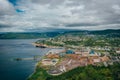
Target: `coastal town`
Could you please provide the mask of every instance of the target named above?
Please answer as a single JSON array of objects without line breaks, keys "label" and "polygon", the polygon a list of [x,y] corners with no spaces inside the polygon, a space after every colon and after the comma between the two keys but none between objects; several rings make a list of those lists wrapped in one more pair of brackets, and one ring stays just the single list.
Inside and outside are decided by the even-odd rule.
[{"label": "coastal town", "polygon": [[[94,66],[104,66],[106,67],[110,65],[114,65],[114,63],[120,64],[120,45],[118,44],[114,46],[115,45],[111,46],[110,47],[111,43],[104,41],[109,39],[105,39],[100,36],[99,36],[100,38],[99,39],[95,39],[95,42],[93,42],[93,38],[99,38],[93,35],[85,36],[84,37],[78,36],[66,35],[64,36],[60,36],[56,38],[50,38],[46,40],[38,40],[37,42],[33,43],[34,46],[39,47],[44,49],[45,48],[50,48],[50,49],[38,63],[37,66],[43,68],[47,71],[48,74],[53,75],[59,75],[63,73],[71,70],[78,67],[83,66],[93,65]],[[111,40],[116,40],[113,38],[111,38]],[[89,43],[90,45],[90,46],[88,45]],[[115,38],[118,39],[120,38]],[[93,44],[90,43],[92,42]],[[103,39],[100,39],[101,38]]]}]

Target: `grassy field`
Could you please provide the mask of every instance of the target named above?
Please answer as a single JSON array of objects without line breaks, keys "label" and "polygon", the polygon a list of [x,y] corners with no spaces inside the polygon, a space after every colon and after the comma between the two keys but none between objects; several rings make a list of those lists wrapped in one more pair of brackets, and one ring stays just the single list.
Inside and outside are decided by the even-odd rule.
[{"label": "grassy field", "polygon": [[33,75],[28,78],[28,80],[120,80],[120,71],[119,67],[120,69],[120,64],[114,64],[114,65],[106,67],[102,66],[102,67],[91,66],[91,65],[83,67],[79,67],[69,71],[57,76],[53,76],[48,74],[45,69],[38,67],[37,66],[36,70]]}]

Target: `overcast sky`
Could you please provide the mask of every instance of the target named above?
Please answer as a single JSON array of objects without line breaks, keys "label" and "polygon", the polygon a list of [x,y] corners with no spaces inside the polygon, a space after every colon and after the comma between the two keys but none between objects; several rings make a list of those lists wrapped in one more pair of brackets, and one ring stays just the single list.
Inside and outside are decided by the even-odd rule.
[{"label": "overcast sky", "polygon": [[87,30],[95,30],[114,29],[120,29],[120,0],[0,0],[0,32],[31,32],[35,31],[40,32],[56,30],[67,29]]}]

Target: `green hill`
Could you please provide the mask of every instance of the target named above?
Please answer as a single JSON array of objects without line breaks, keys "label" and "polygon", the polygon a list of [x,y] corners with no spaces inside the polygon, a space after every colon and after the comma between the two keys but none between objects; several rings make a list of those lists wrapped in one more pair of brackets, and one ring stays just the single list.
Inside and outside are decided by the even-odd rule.
[{"label": "green hill", "polygon": [[29,39],[42,38],[46,38],[55,37],[59,35],[71,34],[72,35],[92,35],[90,34],[95,35],[106,35],[106,37],[120,37],[120,29],[116,30],[104,30],[94,31],[80,30],[75,30],[71,31],[73,30],[69,31],[70,30],[66,31],[68,30],[58,32],[54,31],[55,32],[46,32],[42,33],[36,32],[22,32],[24,33],[20,32],[22,33],[15,32],[17,33],[14,32],[0,33],[0,39]]}]

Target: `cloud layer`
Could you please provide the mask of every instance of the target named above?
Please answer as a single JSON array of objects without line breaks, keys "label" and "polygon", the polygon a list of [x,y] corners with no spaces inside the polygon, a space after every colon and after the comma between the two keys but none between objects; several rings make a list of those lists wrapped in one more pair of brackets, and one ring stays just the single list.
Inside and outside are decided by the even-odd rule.
[{"label": "cloud layer", "polygon": [[0,32],[17,32],[36,31],[48,31],[60,29],[66,29],[93,30],[113,29],[120,29],[120,0],[0,0]]}]

